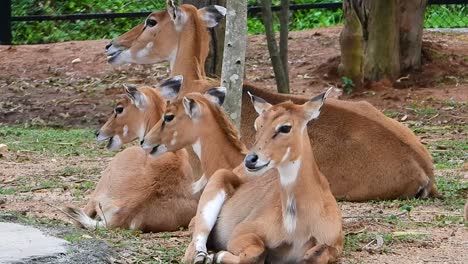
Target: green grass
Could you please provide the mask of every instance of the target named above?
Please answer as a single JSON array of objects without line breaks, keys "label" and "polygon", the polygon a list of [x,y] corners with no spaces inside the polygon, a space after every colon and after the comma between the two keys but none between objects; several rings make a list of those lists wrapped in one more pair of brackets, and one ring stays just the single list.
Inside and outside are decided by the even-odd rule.
[{"label": "green grass", "polygon": [[67,130],[63,129],[31,127],[27,128],[20,126],[2,126],[0,129],[0,136],[1,142],[7,145],[10,151],[17,152],[30,152],[47,156],[47,157],[80,156],[95,157],[99,155],[109,156],[113,154],[106,150],[104,146],[100,145],[95,141],[95,137],[93,131],[89,129],[73,129]]},{"label": "green grass", "polygon": [[429,145],[429,149],[432,154],[434,161],[436,169],[442,169],[457,168],[461,166],[464,162],[468,161],[468,139],[461,139],[459,140],[445,140],[434,142]]}]

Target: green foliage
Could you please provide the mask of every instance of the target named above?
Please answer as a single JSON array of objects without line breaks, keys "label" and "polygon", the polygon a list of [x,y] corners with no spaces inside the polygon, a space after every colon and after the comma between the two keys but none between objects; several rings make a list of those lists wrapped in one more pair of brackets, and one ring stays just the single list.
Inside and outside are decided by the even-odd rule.
[{"label": "green foliage", "polygon": [[440,28],[463,27],[467,27],[468,23],[468,6],[464,5],[434,5],[428,7],[425,14],[425,28]]},{"label": "green foliage", "polygon": [[345,76],[343,76],[342,79],[344,91],[348,94],[351,94],[353,91],[353,89],[355,86],[352,79],[349,78]]},{"label": "green foliage", "polygon": [[[127,31],[144,20],[141,18],[119,18],[104,20],[51,21],[35,22],[14,22],[12,27],[14,44],[28,44],[58,42],[70,40],[103,39],[112,39]],[[12,3],[13,16],[38,15],[50,15],[84,13],[123,12],[133,12],[162,10],[165,6],[165,0],[103,0],[99,1],[89,0],[56,1],[46,0],[17,0]],[[320,27],[340,25],[343,18],[341,9],[335,10],[313,9],[292,12],[290,27],[290,31]],[[468,23],[468,8],[464,5],[439,5],[427,7],[425,27],[466,27]],[[264,30],[260,14],[248,18],[248,34],[262,34]],[[292,0],[290,4],[298,4],[328,2],[342,2],[338,0]],[[275,16],[274,26],[275,30],[279,29],[278,20]],[[249,0],[249,5],[258,5],[257,1]],[[279,5],[280,1],[276,0],[272,5]]]},{"label": "green foliage", "polygon": [[[14,44],[27,44],[57,42],[69,40],[104,39],[109,39],[114,38],[127,31],[142,21],[142,18],[120,18],[111,20],[101,20],[54,21],[32,22],[15,22],[12,26]],[[141,1],[143,0],[105,0],[101,1],[89,0],[55,1],[31,0],[18,0],[12,2],[12,11],[14,16],[37,15],[51,15],[64,14],[87,13],[124,12],[133,12],[159,10],[165,8],[165,1],[157,0]]]}]

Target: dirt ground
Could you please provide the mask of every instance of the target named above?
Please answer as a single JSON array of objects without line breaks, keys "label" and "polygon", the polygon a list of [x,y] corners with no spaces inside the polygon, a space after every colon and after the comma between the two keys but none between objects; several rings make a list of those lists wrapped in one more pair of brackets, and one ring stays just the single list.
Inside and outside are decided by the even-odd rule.
[{"label": "dirt ground", "polygon": [[[137,65],[111,66],[106,63],[104,48],[108,40],[97,40],[23,46],[0,46],[0,125],[26,124],[65,128],[98,128],[108,116],[123,84],[140,84],[155,85],[168,74],[167,64],[145,66]],[[457,200],[468,196],[468,151],[466,147],[468,135],[468,34],[425,32],[423,47],[423,66],[421,71],[404,74],[396,84],[384,81],[370,85],[364,90],[351,93],[342,92],[339,98],[347,100],[367,100],[389,116],[411,127],[433,153],[444,153],[451,148],[443,144],[433,145],[434,142],[462,142],[463,146],[455,159],[461,161],[454,168],[435,171],[438,176],[445,181],[463,185],[452,194]],[[461,219],[461,204],[451,204],[449,200],[397,201],[358,203],[340,202],[344,218],[345,231],[348,235],[347,249],[340,263],[468,263],[468,229]],[[0,154],[0,187],[17,188],[17,193],[0,194],[0,212],[13,212],[25,219],[40,219],[40,223],[48,226],[61,225],[69,221],[57,208],[65,204],[83,205],[110,158],[105,156],[91,156],[51,157],[33,152]],[[323,28],[290,33],[290,69],[291,89],[293,93],[313,95],[331,86],[342,88],[342,81],[337,75],[339,49],[338,36],[341,28]],[[92,238],[103,239],[119,250],[109,261],[119,263],[153,262],[158,263],[176,263],[189,238],[187,230],[165,234],[141,234],[81,232],[76,235],[77,240]],[[264,36],[250,36],[248,45],[246,78],[260,87],[273,90],[275,86]],[[20,189],[25,184],[33,188]],[[410,204],[411,210],[401,210]],[[44,180],[54,184],[43,184]]]}]

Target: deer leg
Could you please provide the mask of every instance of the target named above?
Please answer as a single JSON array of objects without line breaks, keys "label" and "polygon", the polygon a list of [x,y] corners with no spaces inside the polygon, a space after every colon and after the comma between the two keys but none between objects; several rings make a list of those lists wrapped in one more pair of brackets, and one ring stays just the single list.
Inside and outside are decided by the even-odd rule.
[{"label": "deer leg", "polygon": [[334,262],[338,257],[340,253],[341,249],[337,248],[323,244],[318,244],[306,251],[302,263],[307,264],[325,264],[330,262]]},{"label": "deer leg", "polygon": [[231,171],[223,169],[215,172],[210,178],[200,198],[196,216],[192,220],[193,228],[192,241],[193,245],[187,249],[183,262],[189,262],[193,260],[192,256],[195,254],[195,263],[203,263],[208,258],[206,245],[208,237],[217,219],[225,200],[233,193],[242,182],[238,176]]},{"label": "deer leg", "polygon": [[221,251],[215,254],[213,258],[213,263],[234,264],[249,264],[264,263],[265,259],[265,246],[263,241],[258,234],[254,233],[246,233],[241,235],[237,235],[233,234],[234,239],[229,242],[228,249],[230,251]]}]

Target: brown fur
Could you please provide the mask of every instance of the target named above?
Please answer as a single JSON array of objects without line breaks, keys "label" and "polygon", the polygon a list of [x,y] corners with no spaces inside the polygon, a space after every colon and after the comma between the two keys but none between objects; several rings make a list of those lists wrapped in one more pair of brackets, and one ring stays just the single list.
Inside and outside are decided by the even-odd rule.
[{"label": "brown fur", "polygon": [[[137,229],[147,232],[172,231],[176,230],[180,227],[187,226],[190,220],[195,215],[198,198],[192,195],[191,185],[194,180],[186,151],[180,150],[174,153],[168,153],[157,158],[150,156],[139,147],[129,147],[116,155],[105,170],[83,212],[81,210],[69,207],[68,211],[76,220],[75,225],[90,228],[90,222],[114,228]],[[138,109],[127,95],[117,102],[117,107],[123,107],[124,111],[120,114],[113,113],[100,132],[112,137],[120,135],[123,145],[138,138],[138,130],[148,131],[161,117],[165,106],[164,100],[154,88],[141,87],[137,90],[147,98],[145,110]],[[124,126],[128,127],[127,136],[123,135]],[[101,220],[93,221],[97,214]]]},{"label": "brown fur", "polygon": [[[201,233],[207,237],[213,227],[206,224],[203,211],[207,209],[206,205],[212,201],[221,191],[225,193],[228,200],[222,209],[220,217],[213,231],[210,243],[214,249],[227,250],[222,257],[222,263],[262,263],[265,259],[279,264],[287,261],[310,263],[326,263],[333,260],[341,253],[343,240],[341,229],[341,218],[337,204],[329,189],[327,181],[320,173],[312,155],[306,133],[302,133],[304,142],[296,142],[294,146],[304,149],[297,155],[303,155],[303,159],[308,161],[303,163],[300,177],[292,189],[284,189],[279,182],[277,174],[272,171],[250,181],[243,175],[242,164],[233,170],[237,173],[232,173],[233,165],[226,164],[226,160],[240,161],[244,155],[242,149],[231,151],[233,145],[241,145],[240,141],[221,128],[227,126],[216,122],[228,122],[224,113],[210,103],[203,95],[191,94],[185,96],[195,101],[202,111],[199,117],[190,118],[182,106],[183,98],[168,105],[166,112],[175,116],[172,122],[166,124],[158,123],[145,138],[145,143],[152,145],[166,145],[169,152],[185,147],[183,144],[170,144],[174,131],[179,131],[176,142],[191,144],[200,139],[201,144],[201,154],[202,164],[209,163],[212,167],[223,168],[211,176],[200,200],[194,223],[194,239],[187,250],[185,261],[194,259],[196,240]],[[297,202],[298,214],[297,226],[293,234],[281,229],[285,200],[289,193],[293,193]],[[300,112],[291,102],[279,105],[284,109],[281,115],[287,112],[292,114]],[[277,142],[261,146],[262,151],[278,151]],[[289,249],[283,249],[281,255],[275,249],[278,244],[292,244]],[[323,243],[330,245],[330,249],[326,247],[314,248]],[[269,127],[261,125],[263,131]],[[258,141],[265,142],[261,136]],[[235,139],[237,143],[228,143]],[[276,158],[283,157],[284,152]],[[293,140],[299,138],[294,135]],[[271,138],[267,132],[266,137]]]},{"label": "brown fur", "polygon": [[[315,156],[320,169],[330,182],[333,194],[338,198],[353,201],[363,201],[375,199],[390,199],[420,197],[439,197],[435,183],[431,156],[415,135],[406,127],[380,113],[377,109],[365,102],[349,102],[330,99],[325,105],[323,116],[315,122],[314,130],[308,124],[308,130],[311,140],[315,142],[314,147]],[[242,139],[248,147],[253,143],[255,132],[253,128],[254,110],[247,95],[247,91],[260,96],[273,103],[277,103],[289,100],[300,104],[308,99],[304,97],[291,95],[280,95],[245,84],[243,88],[241,130]],[[196,60],[189,61],[190,57],[186,56],[180,64],[176,62],[178,71],[182,73],[196,72],[198,65]],[[194,85],[187,84],[181,91],[182,95],[191,92],[204,92],[210,85],[201,81]],[[193,44],[194,39],[186,40],[186,45]],[[203,46],[208,47],[210,43],[206,42]]]}]

